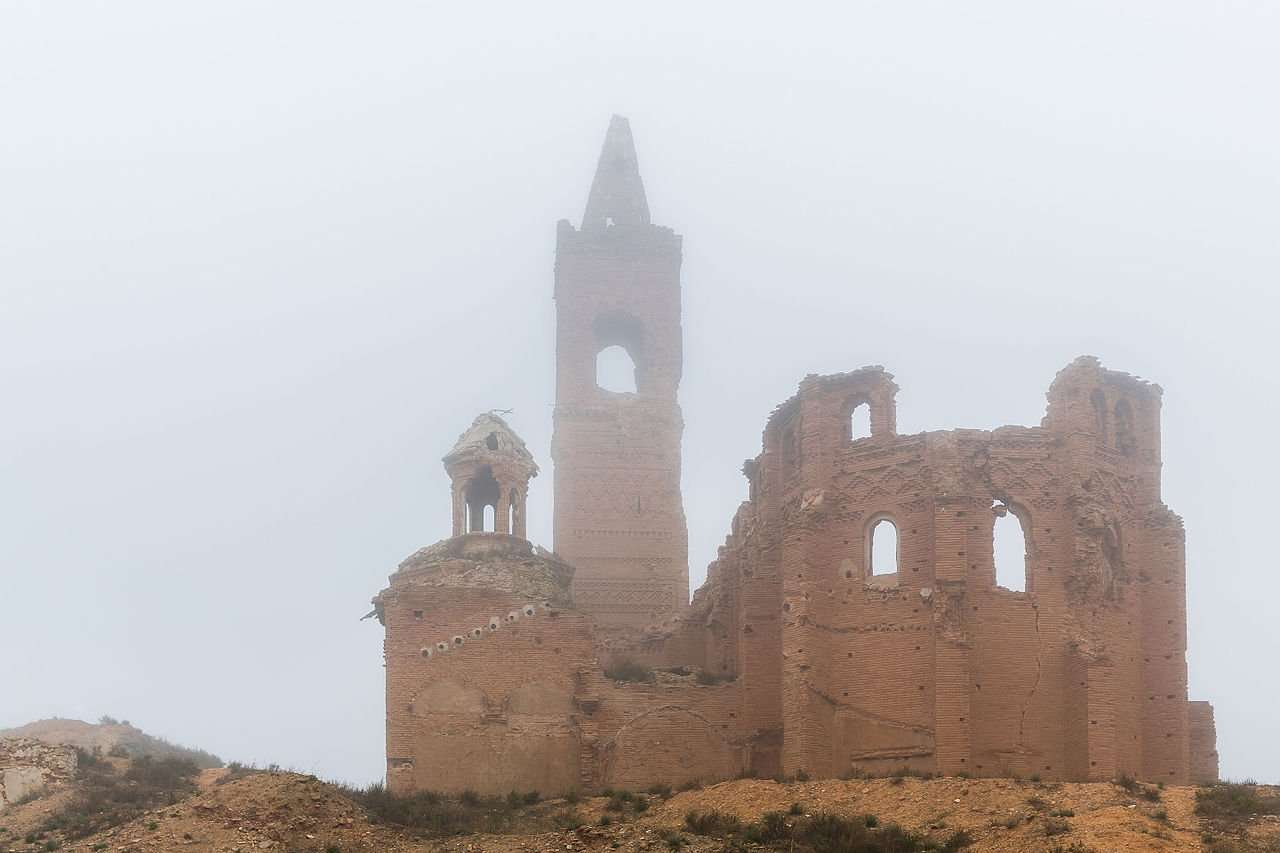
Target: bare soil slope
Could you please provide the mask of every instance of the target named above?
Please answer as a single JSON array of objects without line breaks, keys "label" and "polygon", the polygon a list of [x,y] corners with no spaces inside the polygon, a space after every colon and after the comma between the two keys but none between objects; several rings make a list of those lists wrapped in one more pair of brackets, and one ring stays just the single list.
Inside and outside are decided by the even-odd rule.
[{"label": "bare soil slope", "polygon": [[54,831],[26,840],[42,820],[66,805],[66,791],[47,803],[39,801],[22,806],[22,813],[1,815],[0,851],[73,850],[147,851],[293,851],[297,853],[371,853],[377,851],[447,851],[451,853],[620,850],[624,851],[780,849],[692,833],[684,824],[687,813],[716,811],[753,822],[766,812],[789,812],[788,821],[823,812],[859,818],[870,813],[942,843],[962,829],[970,835],[970,851],[1199,851],[1280,851],[1280,819],[1270,815],[1243,820],[1228,831],[1217,825],[1213,843],[1202,844],[1208,826],[1195,813],[1195,788],[1171,787],[1158,792],[1140,787],[1135,793],[1113,784],[1040,784],[1008,780],[920,779],[782,783],[754,780],[727,782],[670,796],[635,795],[624,808],[604,797],[545,801],[519,810],[530,831],[522,834],[456,836],[444,839],[417,838],[411,829],[376,824],[362,807],[337,788],[312,777],[289,773],[258,773],[222,781],[225,769],[202,772],[196,793],[180,802],[151,810],[129,822],[81,839],[68,839]]}]

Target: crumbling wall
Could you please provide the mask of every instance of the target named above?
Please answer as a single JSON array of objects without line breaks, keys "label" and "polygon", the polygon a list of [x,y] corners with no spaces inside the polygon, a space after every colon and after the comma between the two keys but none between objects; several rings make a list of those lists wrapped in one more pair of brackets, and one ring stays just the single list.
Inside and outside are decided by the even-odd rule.
[{"label": "crumbling wall", "polygon": [[28,738],[0,738],[0,811],[8,806],[39,795],[47,789],[65,784],[74,777],[77,765],[76,751],[70,746],[55,745]]},{"label": "crumbling wall", "polygon": [[1188,708],[1189,726],[1189,744],[1191,775],[1191,781],[1196,783],[1217,782],[1219,775],[1218,752],[1216,748],[1216,731],[1213,707],[1210,703],[1202,701],[1191,701]]},{"label": "crumbling wall", "polygon": [[[1184,537],[1181,521],[1159,501],[1158,388],[1082,358],[1059,373],[1050,389],[1048,410],[1041,426],[896,435],[893,378],[878,367],[806,380],[767,421],[761,454],[744,465],[749,493],[691,606],[644,627],[576,606],[568,594],[573,568],[501,533],[459,537],[413,555],[376,602],[387,629],[388,777],[392,790],[592,790],[719,779],[737,775],[883,773],[906,767],[949,774],[1040,776],[1049,779],[1109,779],[1124,773],[1175,784],[1217,776],[1212,709],[1187,700]],[[994,538],[999,519],[1016,522],[1025,540],[1024,572],[1004,587],[998,582]],[[882,574],[872,570],[872,532],[882,520],[897,527],[897,560]],[[623,659],[658,669],[652,681],[614,682],[604,672]],[[851,410],[870,406],[870,436],[853,434]],[[649,552],[614,542],[619,557]]]},{"label": "crumbling wall", "polygon": [[375,602],[386,631],[388,787],[398,793],[421,789],[505,793],[513,789],[559,792],[579,787],[582,743],[574,705],[578,672],[595,666],[591,628],[584,615],[563,606],[569,577],[561,563],[528,552],[529,545],[498,534],[473,534],[436,551],[438,560],[417,555],[396,576]]},{"label": "crumbling wall", "polygon": [[[892,378],[878,367],[827,377],[806,377],[798,394],[775,411],[765,431],[763,454],[750,462],[753,498],[737,518],[752,515],[767,544],[753,552],[744,573],[778,555],[781,679],[782,770],[824,775],[907,766],[953,773],[1107,779],[1123,772],[1176,783],[1191,777],[1185,654],[1185,592],[1181,522],[1159,500],[1159,388],[1081,358],[1059,374],[1049,392],[1049,411],[1042,426],[895,435]],[[998,587],[992,548],[996,516],[1016,517],[1026,541],[1025,590]],[[869,533],[879,519],[890,519],[899,532],[897,572],[871,575]],[[847,420],[853,407],[871,406],[871,436],[853,437]],[[745,685],[770,656],[741,655],[737,667]]]}]

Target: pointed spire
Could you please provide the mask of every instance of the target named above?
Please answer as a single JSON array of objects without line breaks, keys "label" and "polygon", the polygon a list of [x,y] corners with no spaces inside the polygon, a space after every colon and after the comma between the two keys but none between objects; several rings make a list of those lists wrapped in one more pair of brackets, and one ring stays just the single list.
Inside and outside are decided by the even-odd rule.
[{"label": "pointed spire", "polygon": [[603,229],[610,223],[621,225],[650,224],[650,217],[629,123],[625,117],[614,115],[611,119],[595,173],[582,223],[583,230]]}]

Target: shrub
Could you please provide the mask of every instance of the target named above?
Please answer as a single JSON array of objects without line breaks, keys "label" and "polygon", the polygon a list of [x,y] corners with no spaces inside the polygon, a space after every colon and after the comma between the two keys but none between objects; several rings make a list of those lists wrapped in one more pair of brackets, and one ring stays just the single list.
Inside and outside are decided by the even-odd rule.
[{"label": "shrub", "polygon": [[1162,822],[1168,822],[1169,816],[1166,809],[1161,808],[1156,810],[1152,813],[1152,817],[1156,820]]},{"label": "shrub", "polygon": [[800,822],[792,829],[795,841],[814,850],[835,853],[861,853],[865,851],[920,851],[924,845],[921,839],[907,832],[895,824],[890,824],[878,829],[868,829],[864,821],[854,820],[831,814],[820,814]]},{"label": "shrub", "polygon": [[1280,796],[1262,795],[1254,785],[1247,783],[1222,783],[1208,787],[1203,787],[1197,790],[1195,811],[1197,815],[1212,819],[1234,819],[1263,814],[1280,814]]},{"label": "shrub", "polygon": [[1137,780],[1132,776],[1127,773],[1122,772],[1115,780],[1115,784],[1130,793],[1137,793],[1140,786]]},{"label": "shrub", "polygon": [[673,793],[671,786],[664,784],[655,784],[648,789],[648,793],[665,799],[669,799]]},{"label": "shrub", "polygon": [[965,830],[961,829],[953,833],[943,844],[941,850],[945,853],[954,853],[975,843],[975,841],[969,833]]},{"label": "shrub", "polygon": [[1058,817],[1069,818],[1075,816],[1075,812],[1070,809],[1057,809],[1050,812],[1050,817]]},{"label": "shrub", "polygon": [[247,765],[234,761],[226,764],[226,772],[221,775],[216,781],[216,785],[223,785],[249,776],[268,772],[253,765]]},{"label": "shrub", "polygon": [[895,824],[880,825],[873,815],[851,818],[829,814],[819,814],[811,817],[789,816],[779,812],[769,812],[762,816],[761,820],[733,833],[727,850],[742,849],[745,842],[770,845],[777,849],[826,853],[911,853],[928,850],[958,851],[974,842],[964,831],[955,833],[941,846],[904,830]]},{"label": "shrub", "polygon": [[678,789],[679,792],[684,792],[696,790],[700,790],[703,786],[701,780],[697,779],[691,779],[681,784]]},{"label": "shrub", "polygon": [[1045,821],[1044,828],[1045,835],[1052,836],[1064,834],[1070,831],[1070,825],[1066,820],[1054,818],[1051,818]]},{"label": "shrub", "polygon": [[1034,809],[1039,811],[1045,809],[1049,804],[1048,802],[1039,796],[1034,795],[1027,798],[1026,802]]},{"label": "shrub", "polygon": [[683,848],[687,842],[679,832],[671,829],[661,829],[658,834],[660,839],[664,841],[670,850],[679,850]]},{"label": "shrub", "polygon": [[629,658],[623,658],[616,661],[604,671],[605,676],[615,681],[638,683],[652,683],[655,679],[653,668]]},{"label": "shrub", "polygon": [[796,802],[791,805],[789,810],[789,814],[794,815],[804,815],[804,809],[801,803]]},{"label": "shrub", "polygon": [[784,814],[780,812],[773,811],[764,813],[759,822],[760,833],[759,837],[763,842],[782,840],[788,837],[790,833],[790,827]]},{"label": "shrub", "polygon": [[684,824],[688,831],[696,835],[721,837],[739,833],[742,829],[742,823],[737,817],[717,810],[701,813],[692,810],[685,815]]},{"label": "shrub", "polygon": [[539,827],[564,824],[574,812],[566,811],[551,817],[528,817],[523,810],[529,795],[484,798],[472,790],[465,791],[455,800],[430,790],[403,796],[394,795],[379,783],[361,789],[339,786],[332,786],[364,808],[371,823],[393,825],[421,837],[442,837],[480,832],[497,833],[510,832],[523,828],[525,822],[536,822]]},{"label": "shrub", "polygon": [[199,771],[195,763],[188,759],[174,757],[157,759],[147,756],[134,759],[122,773],[94,753],[77,749],[80,762],[77,768],[78,790],[71,800],[46,819],[44,830],[60,829],[68,839],[79,839],[138,818],[150,810],[174,804],[195,792],[194,778]]}]

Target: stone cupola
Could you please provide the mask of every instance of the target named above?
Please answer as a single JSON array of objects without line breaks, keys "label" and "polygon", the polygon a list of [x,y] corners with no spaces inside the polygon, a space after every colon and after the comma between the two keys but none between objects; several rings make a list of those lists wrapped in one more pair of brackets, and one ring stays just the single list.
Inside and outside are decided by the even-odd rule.
[{"label": "stone cupola", "polygon": [[[522,440],[498,414],[489,412],[478,415],[442,460],[452,483],[452,535],[456,537],[468,533],[502,533],[526,539],[526,504],[529,480],[538,474],[538,466]],[[492,520],[486,518],[486,509],[492,509]]]}]

